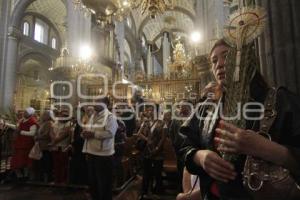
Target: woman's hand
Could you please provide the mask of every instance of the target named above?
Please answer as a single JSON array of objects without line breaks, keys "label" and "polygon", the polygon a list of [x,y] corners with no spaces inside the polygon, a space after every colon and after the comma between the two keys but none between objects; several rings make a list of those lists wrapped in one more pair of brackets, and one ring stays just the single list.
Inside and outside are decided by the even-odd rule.
[{"label": "woman's hand", "polygon": [[272,141],[257,133],[251,130],[247,130],[241,129],[229,123],[222,121],[219,123],[223,127],[215,130],[222,136],[220,137],[216,137],[215,141],[221,144],[218,150],[223,152],[232,153],[243,154],[257,157],[262,159],[284,167],[290,170],[299,169],[299,165],[296,160],[290,152],[287,147],[284,146]]},{"label": "woman's hand", "polygon": [[217,128],[216,131],[220,136],[214,138],[215,141],[220,144],[217,151],[229,153],[243,154],[255,156],[256,154],[255,150],[259,149],[259,144],[261,144],[261,141],[266,139],[264,137],[251,130],[247,130],[241,129],[229,123],[225,122],[221,119],[220,124],[222,128]]},{"label": "woman's hand", "polygon": [[208,175],[215,179],[223,182],[227,182],[230,180],[234,180],[237,174],[234,170],[234,166],[229,162],[223,159],[216,153],[212,151],[208,150],[198,150],[194,156],[194,162],[198,165],[202,167]]}]

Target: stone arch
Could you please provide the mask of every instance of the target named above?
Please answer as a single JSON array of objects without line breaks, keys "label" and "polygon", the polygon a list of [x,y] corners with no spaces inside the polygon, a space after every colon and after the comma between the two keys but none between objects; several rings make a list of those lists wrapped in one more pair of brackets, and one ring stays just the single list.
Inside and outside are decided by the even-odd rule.
[{"label": "stone arch", "polygon": [[10,24],[12,27],[16,27],[16,28],[20,27],[21,20],[24,15],[24,13],[27,7],[36,0],[20,0],[16,5],[13,12],[11,13],[13,13],[11,19]]},{"label": "stone arch", "polygon": [[16,74],[17,74],[16,79],[16,94],[15,92],[16,100],[15,105],[17,109],[23,109],[29,105],[33,106],[34,105],[36,109],[40,109],[42,110],[49,106],[48,97],[49,99],[49,85],[52,79],[53,74],[49,73],[48,69],[51,65],[51,56],[33,50],[29,50],[23,52],[19,58],[19,63],[18,68]]},{"label": "stone arch", "polygon": [[[52,58],[48,55],[42,52],[40,52],[32,50],[25,50],[27,51],[23,51],[19,56],[19,60],[18,58],[19,63],[23,63],[21,62],[27,59],[35,59],[42,62],[48,64],[46,65],[50,66],[52,62]],[[21,67],[20,64],[19,67]]]}]

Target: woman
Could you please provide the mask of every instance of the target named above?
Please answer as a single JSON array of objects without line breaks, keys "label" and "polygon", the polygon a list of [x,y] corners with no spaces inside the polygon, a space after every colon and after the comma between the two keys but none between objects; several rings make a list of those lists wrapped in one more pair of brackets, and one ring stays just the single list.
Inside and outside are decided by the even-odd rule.
[{"label": "woman", "polygon": [[[253,198],[248,191],[244,188],[242,180],[242,173],[245,162],[245,155],[249,156],[253,156],[288,169],[295,180],[299,185],[300,179],[300,143],[295,141],[300,141],[300,113],[299,98],[284,88],[279,88],[276,93],[277,102],[276,105],[277,116],[269,132],[275,141],[271,141],[257,133],[259,129],[259,125],[260,121],[247,120],[246,125],[246,130],[224,121],[219,118],[215,120],[206,120],[198,119],[195,114],[181,129],[180,132],[188,137],[182,145],[181,152],[185,159],[185,163],[188,171],[199,176],[201,180],[201,189],[202,197],[207,200],[229,199],[232,200],[249,200]],[[213,47],[210,54],[210,58],[212,65],[212,70],[217,83],[217,88],[224,88],[225,76],[225,62],[226,56],[229,50],[229,45],[220,39]],[[250,84],[250,96],[253,101],[264,104],[267,94],[270,88],[263,80],[260,74],[256,72]],[[220,156],[221,152],[240,155],[234,164],[224,159]],[[204,106],[200,107],[197,112],[206,114],[208,108]],[[210,92],[216,92],[216,88],[212,87]],[[214,100],[218,100],[219,95],[215,95]],[[212,112],[217,112],[216,109]]]},{"label": "woman", "polygon": [[51,116],[52,111],[45,111],[42,115],[40,119],[39,125],[39,129],[36,136],[35,137],[35,142],[39,142],[40,149],[42,152],[42,157],[38,164],[39,177],[42,181],[46,182],[50,182],[52,179],[52,173],[53,165],[52,158],[50,150],[49,143],[51,143],[52,139],[51,138],[53,130],[53,124]]},{"label": "woman", "polygon": [[[55,183],[63,183],[63,184],[67,183],[67,178],[68,180],[67,174],[69,165],[68,164],[69,156],[67,151],[69,150],[69,146],[71,142],[72,129],[72,125],[71,121],[67,120],[60,119],[53,124],[53,135],[52,137],[53,139],[51,143],[53,161],[53,165],[54,179]],[[68,112],[64,110],[60,112],[59,117],[63,118],[67,118],[68,116]]]},{"label": "woman", "polygon": [[34,144],[34,140],[33,138],[35,135],[38,127],[36,118],[34,114],[35,114],[35,109],[31,107],[28,107],[23,114],[23,118],[19,121],[17,125],[9,124],[5,124],[5,126],[7,126],[13,129],[15,129],[16,137],[14,141],[13,142],[13,148],[14,152],[12,156],[11,163],[11,168],[15,173],[17,178],[22,180],[27,180],[32,169],[32,159],[30,159],[28,155]]}]

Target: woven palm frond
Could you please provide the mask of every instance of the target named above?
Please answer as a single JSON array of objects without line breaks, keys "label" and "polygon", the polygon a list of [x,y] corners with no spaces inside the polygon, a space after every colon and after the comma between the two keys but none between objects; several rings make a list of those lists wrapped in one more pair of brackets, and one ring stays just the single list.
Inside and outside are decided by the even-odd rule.
[{"label": "woven palm frond", "polygon": [[[267,17],[266,18],[266,13],[264,9],[259,7],[251,8],[245,7],[238,10],[230,16],[229,20],[227,24],[225,27],[224,33],[225,39],[228,43],[234,46],[236,46],[236,42],[242,38],[239,37],[243,37],[242,40],[244,40],[244,44],[248,44],[250,43],[258,36],[263,32],[265,25]],[[244,34],[240,33],[241,28],[244,29],[243,32]]]},{"label": "woven palm frond", "polygon": [[[236,125],[238,127],[242,128],[246,128],[246,121],[243,117],[243,115],[238,115],[239,111],[241,114],[242,110],[239,110],[243,105],[249,101],[250,95],[250,83],[255,72],[257,68],[257,61],[255,53],[254,43],[250,43],[242,47],[242,51],[240,69],[240,81],[237,82],[233,80],[234,78],[234,73],[236,66],[236,62],[235,64],[237,52],[236,48],[232,48],[229,53],[226,60],[226,81],[225,86],[226,96],[224,104],[224,108],[223,111],[225,118],[232,117],[232,119],[225,120],[232,124]],[[223,158],[229,161],[235,162],[234,161],[239,156],[231,154],[223,154]],[[234,116],[241,116],[241,118],[236,117],[234,120]]]},{"label": "woven palm frond", "polygon": [[[266,17],[265,11],[261,8],[257,7],[243,7],[238,9],[235,13],[230,16],[229,22],[225,28],[225,40],[233,47],[228,53],[226,61],[226,86],[225,84],[226,91],[226,95],[223,112],[226,117],[232,117],[230,120],[225,118],[225,120],[241,128],[246,128],[246,121],[241,114],[234,118],[237,114],[242,112],[240,109],[247,103],[250,97],[250,88],[249,86],[258,64],[255,52],[254,44],[254,40],[258,35],[262,33],[265,25]],[[222,153],[222,157],[230,162],[234,162],[239,156],[234,154]]]}]

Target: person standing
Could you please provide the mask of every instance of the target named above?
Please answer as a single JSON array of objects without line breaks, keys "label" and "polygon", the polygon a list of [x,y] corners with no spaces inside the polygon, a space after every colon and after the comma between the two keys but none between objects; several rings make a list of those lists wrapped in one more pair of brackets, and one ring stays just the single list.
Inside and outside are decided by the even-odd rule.
[{"label": "person standing", "polygon": [[15,131],[17,135],[13,143],[14,154],[12,155],[11,164],[11,168],[15,173],[18,179],[27,179],[29,175],[29,171],[32,167],[32,161],[33,160],[28,157],[29,153],[32,148],[34,144],[34,140],[33,138],[37,131],[38,125],[37,126],[37,121],[34,115],[35,113],[35,109],[31,107],[27,107],[23,115],[23,118],[19,121],[17,125],[9,124],[5,125],[11,128],[16,129],[16,131]]},{"label": "person standing", "polygon": [[[164,155],[163,154],[163,146],[166,136],[164,128],[164,122],[161,120],[155,120],[150,116],[153,116],[153,108],[148,108],[146,112],[146,118],[150,119],[150,121],[145,120],[144,124],[147,123],[145,130],[141,131],[146,133],[139,134],[139,137],[146,141],[145,147],[143,151],[143,172],[142,189],[141,194],[139,198],[140,200],[147,199],[148,195],[149,189],[153,190],[153,193],[157,194],[161,194],[163,192],[163,188],[162,175]],[[153,180],[155,184],[153,188]],[[143,130],[145,125],[142,125]]]},{"label": "person standing", "polygon": [[100,104],[95,106],[95,112],[85,127],[82,133],[82,136],[85,140],[83,148],[83,151],[87,156],[88,175],[90,191],[93,200],[112,200],[112,184],[113,162],[113,154],[115,153],[114,144],[114,139],[118,126],[116,118],[107,108],[109,104],[109,99],[106,97],[96,101]]},{"label": "person standing", "polygon": [[[271,111],[272,117],[275,117],[275,123],[264,124],[263,121],[258,119],[254,120],[252,116],[259,116],[260,112],[252,113],[251,118],[246,120],[246,127],[242,128],[223,120],[219,114],[218,105],[214,108],[208,105],[204,105],[200,106],[196,113],[202,114],[200,119],[195,113],[181,128],[179,132],[186,136],[180,150],[185,160],[185,164],[187,169],[190,173],[198,175],[200,179],[201,195],[204,200],[251,200],[256,199],[253,195],[258,194],[259,190],[250,192],[243,183],[246,156],[251,156],[274,166],[279,166],[286,169],[298,186],[300,182],[300,143],[294,141],[299,141],[300,136],[299,127],[300,122],[299,111],[299,97],[284,88],[278,88],[270,97],[270,91],[272,91],[259,72],[255,71],[252,77],[249,87],[250,97],[251,101],[263,104],[267,103],[267,107],[264,111]],[[218,101],[231,99],[220,88],[226,87],[226,57],[231,47],[223,40],[219,40],[213,47],[210,54],[210,58],[212,65],[212,70],[217,83],[217,87],[212,87],[210,91],[214,94],[214,98],[206,98],[210,101]],[[275,199],[299,199],[299,196],[295,198],[289,197],[292,192],[291,187],[288,194],[280,191],[287,185],[281,184],[281,187],[269,191],[262,189],[260,194],[267,195],[272,195],[272,198],[258,198],[261,199],[274,199],[274,194],[281,194]],[[255,175],[255,181],[272,178],[268,173],[263,172],[262,176],[259,174]],[[273,139],[270,140],[260,133],[260,124],[264,128],[268,128],[267,134]],[[235,160],[228,160],[221,156],[225,153],[229,153],[235,156]],[[276,103],[273,108],[267,108],[273,105],[267,100],[276,98]],[[256,164],[254,169],[265,170],[261,168],[260,164]],[[224,94],[224,99],[220,98],[222,93]],[[271,172],[271,166],[268,170]],[[210,117],[214,115],[218,117]],[[204,112],[210,109],[209,112]]]},{"label": "person standing", "polygon": [[[68,179],[68,154],[67,150],[69,146],[71,141],[72,129],[72,124],[70,120],[59,119],[59,120],[54,123],[53,128],[52,143],[50,144],[52,147],[53,165],[54,179],[55,183],[66,183]],[[59,115],[65,118],[69,115],[67,110],[62,110]]]},{"label": "person standing", "polygon": [[43,181],[46,182],[50,182],[52,179],[52,175],[53,163],[49,145],[47,144],[51,143],[51,138],[53,130],[53,124],[51,116],[52,111],[46,110],[42,115],[40,119],[39,125],[39,129],[35,137],[35,142],[39,143],[40,150],[42,151],[42,156],[41,160],[38,161],[38,170],[37,168],[38,174],[38,179]]},{"label": "person standing", "polygon": [[92,116],[94,112],[94,108],[93,106],[89,106],[87,107],[82,107],[81,110],[81,119],[77,119],[75,123],[75,126],[72,139],[71,148],[71,155],[69,172],[70,178],[70,182],[71,184],[82,185],[87,185],[87,182],[88,183],[86,174],[82,173],[82,171],[87,171],[87,166],[86,161],[85,154],[82,153],[83,146],[84,144],[84,140],[81,136],[83,130],[82,125],[83,125],[87,124],[91,116]]}]

